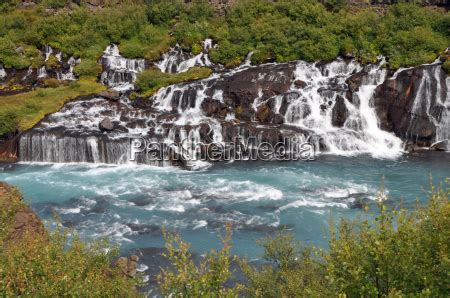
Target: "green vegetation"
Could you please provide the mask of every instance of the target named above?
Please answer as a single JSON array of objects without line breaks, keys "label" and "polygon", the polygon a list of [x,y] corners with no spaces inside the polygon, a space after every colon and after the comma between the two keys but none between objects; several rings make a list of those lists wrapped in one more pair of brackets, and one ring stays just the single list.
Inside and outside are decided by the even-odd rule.
[{"label": "green vegetation", "polygon": [[[241,269],[247,279],[245,286],[238,284],[231,288],[230,262],[230,237],[225,237],[223,250],[218,253],[214,251],[206,256],[199,266],[195,266],[188,251],[189,245],[185,243],[177,236],[170,235],[167,239],[168,257],[173,266],[162,271],[159,280],[162,293],[173,293],[177,296],[218,296],[219,288],[224,293],[239,294],[252,297],[375,297],[411,296],[444,297],[450,294],[448,279],[450,264],[450,212],[449,189],[431,188],[428,206],[417,206],[415,210],[392,209],[380,201],[378,212],[368,215],[365,219],[350,220],[342,219],[338,225],[330,223],[331,236],[328,250],[304,246],[294,240],[293,236],[286,232],[280,232],[259,242],[265,250],[263,257],[269,263],[261,267],[254,267],[244,260],[239,261]],[[384,194],[380,192],[380,198],[385,198]]]},{"label": "green vegetation", "polygon": [[444,62],[443,67],[444,71],[445,70],[447,74],[450,74],[450,59],[448,59]]},{"label": "green vegetation", "polygon": [[[353,55],[365,62],[372,61],[380,54],[387,56],[389,65],[394,68],[430,62],[450,43],[450,16],[447,12],[410,3],[401,3],[390,6],[384,14],[374,8],[358,9],[349,9],[344,0],[282,0],[274,2],[263,0],[240,1],[229,9],[225,17],[214,16],[211,6],[205,1],[198,0],[186,5],[180,0],[169,1],[159,0],[131,0],[116,4],[112,0],[102,9],[90,10],[83,0],[81,6],[73,4],[61,10],[68,1],[64,0],[43,0],[34,8],[14,8],[16,1],[9,0],[0,6],[0,62],[8,68],[23,68],[44,63],[35,49],[47,44],[62,51],[65,56],[74,56],[89,60],[88,66],[97,60],[106,46],[112,42],[119,43],[122,53],[127,57],[144,57],[151,60],[157,59],[169,46],[179,43],[184,49],[199,52],[200,42],[206,38],[213,38],[219,47],[210,51],[212,60],[230,66],[238,64],[250,51],[254,51],[253,62],[258,64],[272,58],[279,62],[298,59],[312,61],[333,59],[339,55]],[[44,8],[60,9],[57,13]],[[16,51],[19,46],[25,51]]]},{"label": "green vegetation", "polygon": [[212,73],[211,69],[203,67],[194,67],[185,72],[175,74],[163,73],[158,69],[153,68],[145,71],[139,74],[136,82],[136,86],[140,89],[144,96],[150,96],[156,92],[160,88],[173,84],[196,80],[208,77]]},{"label": "green vegetation", "polygon": [[140,282],[139,278],[133,279],[128,278],[116,267],[111,267],[113,260],[118,254],[118,249],[105,241],[99,241],[88,245],[75,236],[69,241],[67,232],[64,233],[59,229],[46,235],[38,235],[26,234],[20,239],[8,239],[8,235],[13,227],[13,222],[16,212],[25,206],[21,200],[21,194],[16,189],[12,189],[8,194],[0,194],[0,204],[1,208],[0,215],[0,297],[27,296],[51,297],[60,296],[95,296],[137,296],[135,287]]},{"label": "green vegetation", "polygon": [[50,85],[55,88],[39,88],[30,92],[2,97],[0,99],[0,136],[15,130],[23,131],[32,127],[36,123],[40,121],[47,114],[56,112],[63,106],[65,102],[78,96],[95,93],[105,90],[104,86],[96,82],[96,78],[92,77],[84,77],[78,81],[60,86]]},{"label": "green vegetation", "polygon": [[164,235],[166,242],[166,248],[167,252],[163,254],[171,263],[174,269],[162,269],[158,279],[160,285],[161,293],[167,297],[171,296],[176,297],[236,297],[241,289],[241,285],[234,288],[225,287],[225,283],[231,279],[232,275],[230,268],[231,228],[229,225],[226,229],[226,236],[222,239],[223,245],[222,250],[218,251],[213,250],[203,259],[197,267],[189,251],[190,245],[183,241],[179,235],[164,231]]}]

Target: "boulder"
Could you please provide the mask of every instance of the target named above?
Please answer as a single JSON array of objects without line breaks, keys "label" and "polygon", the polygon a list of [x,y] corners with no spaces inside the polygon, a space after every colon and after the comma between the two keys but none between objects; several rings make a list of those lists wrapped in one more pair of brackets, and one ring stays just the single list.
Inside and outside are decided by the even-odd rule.
[{"label": "boulder", "polygon": [[129,259],[125,257],[119,257],[116,261],[116,265],[121,271],[124,275],[130,278],[134,278],[136,276],[137,272],[137,262],[139,261],[139,257],[135,255],[132,255]]},{"label": "boulder", "polygon": [[347,108],[345,104],[345,100],[342,96],[338,96],[332,110],[332,122],[333,126],[342,127],[344,124],[347,118],[349,113]]},{"label": "boulder", "polygon": [[235,108],[240,107],[244,110],[253,110],[252,105],[255,98],[268,98],[285,93],[289,90],[292,83],[293,74],[296,64],[294,63],[284,63],[282,64],[265,65],[253,68],[249,68],[226,77],[222,80],[218,80],[214,89],[223,90],[223,96],[225,104]]},{"label": "boulder", "polygon": [[110,89],[103,91],[98,94],[100,96],[107,99],[111,100],[116,101],[120,99],[120,92],[116,90]]},{"label": "boulder", "polygon": [[265,104],[258,106],[258,108],[256,114],[256,120],[263,123],[269,123],[272,113],[271,109]]},{"label": "boulder", "polygon": [[307,83],[301,80],[296,80],[294,83],[294,84],[297,88],[302,89],[306,87],[307,85]]},{"label": "boulder", "polygon": [[99,127],[101,131],[112,131],[114,128],[114,126],[110,118],[106,117],[99,123]]}]

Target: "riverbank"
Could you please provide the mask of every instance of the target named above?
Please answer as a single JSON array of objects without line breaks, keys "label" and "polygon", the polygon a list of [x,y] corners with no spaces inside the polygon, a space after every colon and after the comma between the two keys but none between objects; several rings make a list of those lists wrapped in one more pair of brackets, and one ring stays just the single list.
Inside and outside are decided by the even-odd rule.
[{"label": "riverbank", "polygon": [[120,257],[116,266],[112,266],[113,262],[117,255],[117,250],[106,242],[90,241],[89,246],[72,234],[69,242],[68,233],[59,230],[47,232],[42,221],[36,214],[23,200],[20,190],[0,181],[0,296],[14,296],[18,295],[33,296],[90,295],[94,296],[101,295],[115,295],[137,296],[135,286],[140,283],[138,278],[129,278],[132,262],[137,268],[136,259],[130,260]]}]

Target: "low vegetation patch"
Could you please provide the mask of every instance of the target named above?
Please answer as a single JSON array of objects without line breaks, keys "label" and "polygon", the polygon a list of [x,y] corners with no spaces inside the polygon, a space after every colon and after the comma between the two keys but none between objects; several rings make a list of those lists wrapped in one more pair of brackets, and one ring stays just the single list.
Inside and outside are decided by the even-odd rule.
[{"label": "low vegetation patch", "polygon": [[204,67],[194,67],[185,72],[175,74],[163,73],[159,69],[153,68],[145,71],[139,74],[136,82],[136,86],[142,91],[143,96],[150,96],[154,94],[157,90],[163,87],[174,84],[207,78],[211,75],[212,71],[211,69]]},{"label": "low vegetation patch", "polygon": [[112,247],[107,241],[98,241],[87,245],[75,236],[69,242],[68,233],[59,229],[44,235],[25,234],[19,239],[8,239],[8,235],[14,227],[13,221],[19,209],[24,207],[20,192],[10,187],[5,188],[5,184],[0,183],[0,204],[1,208],[0,215],[0,296],[4,297],[17,296],[42,296],[46,297],[63,296],[137,296],[136,287],[140,282],[139,278],[131,279],[123,275],[119,268],[110,266],[118,253],[117,247]]},{"label": "low vegetation patch", "polygon": [[[32,127],[43,118],[47,114],[56,112],[63,106],[65,102],[79,96],[86,95],[102,91],[106,88],[96,81],[95,77],[84,77],[78,81],[69,83],[61,86],[51,86],[55,88],[38,88],[30,92],[8,96],[0,97],[0,137],[15,130],[20,132],[28,129]],[[48,84],[53,84],[53,81],[49,81]]]}]

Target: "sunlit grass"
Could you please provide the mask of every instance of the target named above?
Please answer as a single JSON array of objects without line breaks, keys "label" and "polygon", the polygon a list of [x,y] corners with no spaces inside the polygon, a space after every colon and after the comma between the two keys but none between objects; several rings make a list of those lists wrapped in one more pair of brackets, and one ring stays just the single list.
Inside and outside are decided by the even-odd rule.
[{"label": "sunlit grass", "polygon": [[78,81],[69,83],[68,85],[61,86],[54,88],[41,88],[28,92],[4,97],[0,97],[0,122],[5,118],[12,119],[8,121],[15,121],[18,131],[24,131],[32,127],[48,114],[56,112],[61,109],[65,102],[80,96],[96,93],[105,90],[105,86],[98,83],[94,77],[83,77]]}]

